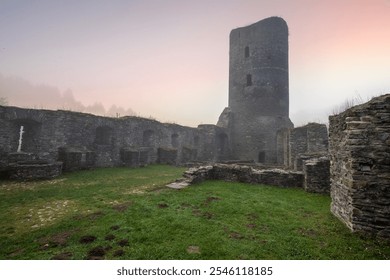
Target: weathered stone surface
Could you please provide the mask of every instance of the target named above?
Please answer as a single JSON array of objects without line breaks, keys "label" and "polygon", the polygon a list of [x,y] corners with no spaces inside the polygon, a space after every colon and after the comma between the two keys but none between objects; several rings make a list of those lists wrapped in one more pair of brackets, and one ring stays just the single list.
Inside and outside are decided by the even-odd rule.
[{"label": "weathered stone surface", "polygon": [[309,123],[310,124],[290,130],[289,141],[289,151],[288,158],[289,167],[301,171],[303,166],[303,161],[315,157],[319,157],[328,154],[328,133],[326,125],[322,124],[314,123]]},{"label": "weathered stone surface", "polygon": [[390,226],[390,146],[388,142],[388,136],[390,132],[390,93],[373,99],[365,104],[353,107],[338,115],[330,117],[330,154],[331,194],[332,200],[331,209],[332,213],[343,221],[352,231],[358,231],[389,238]]},{"label": "weathered stone surface", "polygon": [[63,171],[71,171],[91,168],[95,166],[95,153],[91,151],[85,149],[81,149],[69,147],[60,147],[58,153],[58,158],[63,164]]},{"label": "weathered stone surface", "polygon": [[231,159],[244,160],[252,160],[259,163],[270,164],[277,164],[277,149],[276,136],[279,130],[294,127],[289,118],[288,54],[288,28],[286,22],[280,17],[270,17],[250,25],[232,30],[230,34],[229,69],[229,107],[224,110],[219,119],[218,125],[227,128],[231,146]]},{"label": "weathered stone surface", "polygon": [[216,165],[204,166],[196,168],[191,168],[184,173],[184,177],[181,181],[189,184],[193,184],[205,181],[206,180],[221,180],[235,182],[241,182],[253,184],[263,184],[284,187],[303,187],[303,173],[295,171],[287,171],[279,169],[265,169],[261,170],[249,166],[221,164],[214,164]]},{"label": "weathered stone surface", "polygon": [[320,158],[312,158],[305,161],[303,165],[304,181],[304,189],[309,192],[328,194],[330,193],[330,160],[326,157],[322,157]]},{"label": "weathered stone surface", "polygon": [[177,163],[178,152],[177,149],[169,148],[164,148],[160,147],[159,149],[158,147],[158,163],[165,164],[176,165]]},{"label": "weathered stone surface", "polygon": [[[53,162],[58,160],[63,161],[63,168],[67,171],[97,167],[126,166],[138,166],[158,162],[158,148],[177,150],[177,157],[176,161],[160,158],[165,162],[175,164],[184,164],[190,161],[197,161],[212,162],[229,158],[229,138],[226,133],[226,129],[215,125],[203,125],[196,128],[186,127],[175,124],[166,124],[153,120],[135,117],[112,118],[59,110],[55,111],[28,109],[13,107],[0,106],[0,172],[5,172],[9,163],[22,160],[22,156],[26,154],[33,155],[37,159]],[[22,148],[23,153],[14,155],[18,148],[19,132],[22,125],[24,129]]]},{"label": "weathered stone surface", "polygon": [[49,163],[35,162],[26,163],[14,163],[9,165],[8,171],[10,179],[19,180],[23,180],[23,181],[27,180],[46,179],[51,179],[56,177],[62,174],[62,162]]}]

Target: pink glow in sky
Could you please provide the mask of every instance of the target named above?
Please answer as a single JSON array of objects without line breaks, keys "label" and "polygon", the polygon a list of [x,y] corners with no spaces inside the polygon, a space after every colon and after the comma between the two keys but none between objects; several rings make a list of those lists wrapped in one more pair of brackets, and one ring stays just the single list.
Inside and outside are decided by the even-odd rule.
[{"label": "pink glow in sky", "polygon": [[[70,88],[76,100],[86,105],[98,102],[108,108],[114,104],[131,109],[141,116],[152,116],[162,121],[172,121],[180,124],[194,126],[201,123],[216,123],[219,115],[227,105],[228,87],[229,31],[234,28],[247,25],[271,16],[282,16],[289,25],[290,59],[290,117],[297,126],[309,121],[325,122],[334,107],[358,94],[364,98],[390,92],[390,0],[384,0],[231,0],[199,1],[167,0],[110,0],[0,0],[0,74],[7,77],[20,77],[34,84],[47,84],[58,88],[62,92]],[[12,106],[22,102],[0,88],[0,96],[6,96]],[[29,106],[44,105],[44,101],[36,96]]]}]

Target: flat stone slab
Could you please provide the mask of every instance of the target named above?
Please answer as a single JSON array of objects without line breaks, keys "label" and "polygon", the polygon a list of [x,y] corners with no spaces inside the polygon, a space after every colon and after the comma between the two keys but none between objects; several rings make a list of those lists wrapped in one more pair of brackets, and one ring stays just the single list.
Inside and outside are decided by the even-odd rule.
[{"label": "flat stone slab", "polygon": [[189,183],[185,181],[181,181],[179,182],[174,182],[167,185],[166,186],[166,187],[174,189],[181,189],[185,188],[189,186]]}]

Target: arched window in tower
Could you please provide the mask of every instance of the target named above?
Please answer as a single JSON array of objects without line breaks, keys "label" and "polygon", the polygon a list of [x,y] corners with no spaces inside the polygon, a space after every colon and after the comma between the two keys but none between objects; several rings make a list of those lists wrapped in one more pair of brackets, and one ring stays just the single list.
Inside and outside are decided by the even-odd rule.
[{"label": "arched window in tower", "polygon": [[252,75],[251,74],[247,74],[246,79],[246,85],[248,86],[252,86]]},{"label": "arched window in tower", "polygon": [[250,46],[246,46],[245,49],[245,58],[248,58],[250,56],[249,47]]}]

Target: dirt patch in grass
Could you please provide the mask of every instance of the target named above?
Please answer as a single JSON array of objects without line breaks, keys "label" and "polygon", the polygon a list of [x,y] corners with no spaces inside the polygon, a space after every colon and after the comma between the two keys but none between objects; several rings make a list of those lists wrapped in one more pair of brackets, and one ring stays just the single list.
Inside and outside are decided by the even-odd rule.
[{"label": "dirt patch in grass", "polygon": [[116,238],[115,235],[111,234],[109,234],[105,236],[105,240],[107,241],[111,241],[115,239]]},{"label": "dirt patch in grass", "polygon": [[115,231],[121,228],[120,227],[119,225],[114,225],[110,227],[110,230]]},{"label": "dirt patch in grass", "polygon": [[53,256],[51,259],[52,260],[68,260],[72,259],[73,255],[71,252],[64,252]]},{"label": "dirt patch in grass", "polygon": [[186,203],[181,203],[179,209],[184,209],[189,208],[193,205]]},{"label": "dirt patch in grass", "polygon": [[208,206],[209,205],[213,202],[221,200],[221,198],[212,196],[208,197],[207,197],[205,201],[203,203],[204,206]]},{"label": "dirt patch in grass", "polygon": [[97,246],[88,251],[87,259],[92,260],[100,260],[104,259],[105,254],[106,256],[106,251],[104,247],[102,246]]},{"label": "dirt patch in grass", "polygon": [[192,214],[197,217],[202,217],[206,219],[212,219],[214,216],[214,214],[210,212],[206,211],[207,212],[204,212],[197,208],[196,208],[192,210]]},{"label": "dirt patch in grass", "polygon": [[250,223],[251,224],[247,224],[246,227],[250,229],[252,229],[256,228],[256,224]]},{"label": "dirt patch in grass", "polygon": [[122,247],[129,246],[129,241],[127,239],[123,239],[119,241],[118,240],[118,245]]},{"label": "dirt patch in grass", "polygon": [[158,206],[158,208],[163,209],[163,208],[167,208],[170,206],[168,204],[164,203],[159,203]]},{"label": "dirt patch in grass", "polygon": [[49,248],[57,247],[62,246],[66,246],[69,239],[74,232],[77,232],[74,230],[70,231],[61,232],[48,237],[44,237],[38,240],[38,242],[41,246],[40,247],[41,250],[45,250]]},{"label": "dirt patch in grass", "polygon": [[95,212],[84,214],[77,215],[72,219],[79,220],[89,220],[94,221],[104,216],[105,214],[105,213],[101,211],[97,211]]},{"label": "dirt patch in grass", "polygon": [[317,236],[317,232],[315,230],[311,229],[300,228],[296,231],[303,236],[308,237],[315,237]]},{"label": "dirt patch in grass", "polygon": [[229,238],[239,240],[244,239],[244,236],[238,232],[232,232],[229,234]]},{"label": "dirt patch in grass", "polygon": [[12,258],[16,257],[23,254],[25,251],[25,249],[24,248],[20,248],[8,254],[9,257]]},{"label": "dirt patch in grass", "polygon": [[82,236],[79,240],[79,243],[82,244],[89,244],[94,242],[97,238],[96,236],[90,235],[84,235],[86,236]]},{"label": "dirt patch in grass", "polygon": [[190,247],[187,247],[186,251],[188,252],[186,253],[193,254],[201,254],[200,247],[198,246],[189,246]]},{"label": "dirt patch in grass", "polygon": [[127,210],[133,203],[132,201],[127,201],[129,202],[125,202],[117,205],[112,206],[113,209],[119,212],[123,212]]},{"label": "dirt patch in grass", "polygon": [[119,257],[124,255],[125,253],[125,251],[121,249],[117,249],[119,250],[114,251],[113,256],[115,257]]},{"label": "dirt patch in grass", "polygon": [[246,215],[247,219],[250,221],[256,221],[259,217],[258,213],[250,213]]}]

